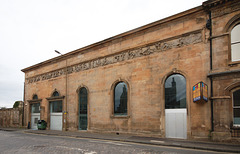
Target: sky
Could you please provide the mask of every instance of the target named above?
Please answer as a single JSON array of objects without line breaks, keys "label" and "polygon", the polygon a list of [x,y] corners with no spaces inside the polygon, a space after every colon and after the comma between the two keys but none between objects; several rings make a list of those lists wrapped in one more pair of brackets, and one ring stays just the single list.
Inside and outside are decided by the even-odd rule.
[{"label": "sky", "polygon": [[181,12],[201,5],[204,0],[129,0],[0,0],[0,88],[0,107],[4,107],[11,108],[15,101],[23,101],[24,73],[20,71],[25,68],[60,55],[53,51],[57,50],[63,54],[70,52],[83,47],[122,33],[165,18]]}]

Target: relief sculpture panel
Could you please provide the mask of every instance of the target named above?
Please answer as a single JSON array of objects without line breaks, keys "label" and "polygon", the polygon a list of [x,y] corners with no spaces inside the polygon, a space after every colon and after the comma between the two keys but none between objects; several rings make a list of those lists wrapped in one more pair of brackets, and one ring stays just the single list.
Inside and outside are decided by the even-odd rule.
[{"label": "relief sculpture panel", "polygon": [[174,38],[157,42],[140,47],[131,49],[124,51],[121,52],[114,55],[107,56],[80,63],[75,65],[69,66],[66,68],[64,68],[50,72],[39,75],[29,78],[26,79],[28,83],[32,83],[47,80],[58,77],[62,75],[69,74],[76,72],[82,71],[99,67],[124,61],[132,59],[139,57],[147,56],[152,54],[161,52],[175,48],[179,48],[188,45],[197,43],[202,42],[202,36],[201,31],[198,31],[198,32],[185,35],[178,38]]}]

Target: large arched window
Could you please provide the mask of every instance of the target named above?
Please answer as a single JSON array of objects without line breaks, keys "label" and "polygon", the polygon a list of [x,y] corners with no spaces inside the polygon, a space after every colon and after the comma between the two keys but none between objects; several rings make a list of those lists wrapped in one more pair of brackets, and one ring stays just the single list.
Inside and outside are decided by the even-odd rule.
[{"label": "large arched window", "polygon": [[84,87],[80,89],[79,94],[79,101],[80,105],[79,106],[80,114],[87,114],[87,89]]},{"label": "large arched window", "polygon": [[179,74],[173,74],[166,79],[165,84],[165,109],[171,109],[186,108],[186,82],[185,77]]},{"label": "large arched window", "polygon": [[237,25],[232,29],[231,34],[231,60],[232,62],[239,61],[240,61],[240,24]]},{"label": "large arched window", "polygon": [[88,93],[86,88],[84,87],[82,87],[79,91],[79,130],[87,130],[88,122]]},{"label": "large arched window", "polygon": [[240,89],[236,90],[238,91],[233,92],[233,124],[236,126],[240,126]]},{"label": "large arched window", "polygon": [[127,109],[128,104],[127,106],[128,98],[128,88],[126,83],[124,82],[118,82],[115,87],[114,90],[114,115],[127,115],[128,107]]}]

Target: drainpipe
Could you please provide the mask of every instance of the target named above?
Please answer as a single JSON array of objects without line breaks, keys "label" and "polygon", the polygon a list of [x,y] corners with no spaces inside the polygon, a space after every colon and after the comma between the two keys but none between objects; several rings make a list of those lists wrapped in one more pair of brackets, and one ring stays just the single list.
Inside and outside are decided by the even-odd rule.
[{"label": "drainpipe", "polygon": [[[212,71],[212,21],[211,16],[211,12],[209,9],[209,18],[207,22],[206,27],[211,31],[209,32],[210,36],[209,40],[210,42],[210,71]],[[211,132],[215,131],[214,130],[214,126],[213,121],[214,120],[213,115],[213,99],[211,99]],[[210,95],[211,95],[210,98],[214,97],[213,96],[213,80],[211,75],[210,77],[210,90],[211,88]]]},{"label": "drainpipe", "polygon": [[65,116],[64,123],[65,131],[67,131],[67,113],[68,115],[67,108],[67,103],[68,99],[67,101],[68,97],[68,88],[67,90],[68,86],[67,84],[68,82],[68,72],[67,59],[66,60],[66,88],[65,86],[66,90],[66,97],[65,95],[66,99],[65,106],[65,110],[64,115],[65,113],[64,118]]}]

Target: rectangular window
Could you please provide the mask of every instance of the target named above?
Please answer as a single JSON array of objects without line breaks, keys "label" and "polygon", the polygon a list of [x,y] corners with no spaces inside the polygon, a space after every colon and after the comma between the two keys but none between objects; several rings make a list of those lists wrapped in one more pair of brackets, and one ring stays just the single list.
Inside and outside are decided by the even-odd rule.
[{"label": "rectangular window", "polygon": [[31,105],[32,109],[32,113],[40,113],[40,103],[35,103]]},{"label": "rectangular window", "polygon": [[240,43],[238,44],[232,44],[231,48],[232,52],[232,61],[234,62],[235,61],[239,61],[240,59]]},{"label": "rectangular window", "polygon": [[62,112],[62,101],[53,101],[52,103],[51,101],[50,107],[50,111],[53,113],[57,113]]}]

